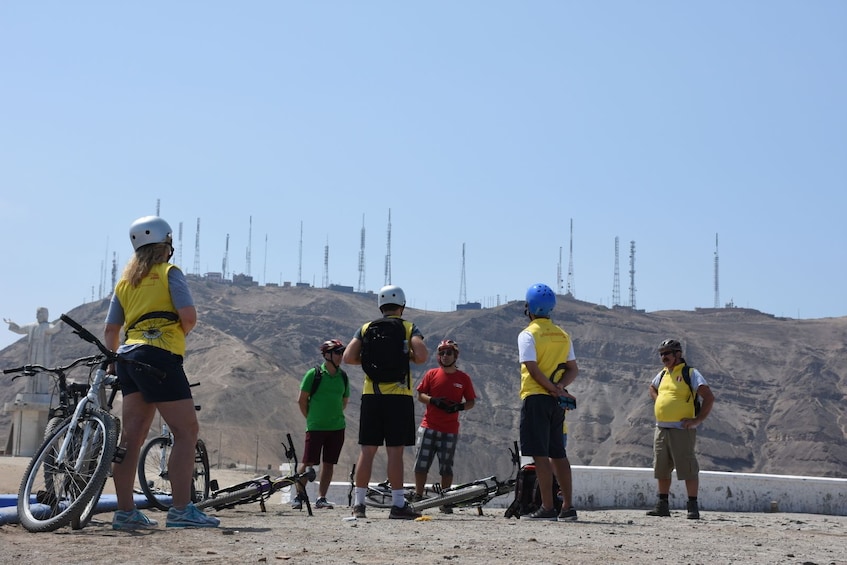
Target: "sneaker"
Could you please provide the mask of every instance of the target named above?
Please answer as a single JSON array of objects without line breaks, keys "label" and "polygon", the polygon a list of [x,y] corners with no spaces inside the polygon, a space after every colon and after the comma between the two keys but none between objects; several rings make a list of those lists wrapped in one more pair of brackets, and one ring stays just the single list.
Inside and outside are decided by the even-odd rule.
[{"label": "sneaker", "polygon": [[411,498],[411,502],[413,503],[415,502],[419,502],[425,499],[425,496],[421,494],[415,493],[414,493]]},{"label": "sneaker", "polygon": [[363,504],[353,506],[352,512],[352,516],[358,519],[366,519],[366,506]]},{"label": "sneaker", "polygon": [[319,497],[315,502],[314,508],[319,509],[334,509],[334,503],[330,502],[324,497]]},{"label": "sneaker", "polygon": [[655,516],[670,517],[669,504],[668,500],[664,499],[658,500],[654,509],[646,512],[646,516]]},{"label": "sneaker", "polygon": [[421,514],[413,509],[412,506],[407,503],[402,507],[392,506],[389,515],[389,519],[400,519],[413,520],[421,516]]},{"label": "sneaker", "polygon": [[302,500],[298,497],[300,496],[296,496],[291,503],[291,508],[295,510],[302,510]]},{"label": "sneaker", "polygon": [[152,529],[159,525],[157,521],[149,518],[137,509],[129,511],[123,511],[119,510],[115,512],[112,523],[113,530],[129,530]]},{"label": "sneaker", "polygon": [[698,503],[696,500],[689,500],[687,503],[687,519],[699,520],[700,518]]},{"label": "sneaker", "polygon": [[185,528],[219,527],[220,521],[218,518],[207,515],[197,508],[193,503],[189,503],[182,511],[172,506],[168,511],[166,523],[166,527]]},{"label": "sneaker", "polygon": [[558,516],[558,521],[577,521],[577,513],[574,507],[572,506],[568,508],[562,508],[562,509]]},{"label": "sneaker", "polygon": [[542,508],[544,507],[539,507],[539,508],[527,516],[526,517],[527,519],[536,520],[543,520],[556,521],[558,518],[558,514],[555,508],[547,509]]}]

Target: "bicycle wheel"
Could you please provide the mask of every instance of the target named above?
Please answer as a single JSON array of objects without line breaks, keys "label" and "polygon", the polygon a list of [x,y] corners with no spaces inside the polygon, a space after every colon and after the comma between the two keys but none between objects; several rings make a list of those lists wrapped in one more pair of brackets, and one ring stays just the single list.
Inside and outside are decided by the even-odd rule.
[{"label": "bicycle wheel", "polygon": [[245,487],[234,490],[221,493],[195,504],[197,508],[202,509],[211,507],[217,510],[241,504],[245,504],[257,501],[266,494],[269,496],[274,492],[286,486],[290,486],[292,482],[284,483],[280,482],[278,487],[266,479],[243,483]]},{"label": "bicycle wheel", "polygon": [[210,487],[210,475],[208,453],[204,441],[198,438],[195,448],[195,458],[191,496],[192,502],[197,503],[209,497]]},{"label": "bicycle wheel", "polygon": [[367,492],[365,496],[365,504],[368,506],[378,508],[391,508],[393,504],[392,499],[392,494],[390,488],[383,489],[381,488],[368,486]]},{"label": "bicycle wheel", "polygon": [[[84,507],[79,517],[72,518],[70,523],[72,530],[78,530],[83,528],[89,524],[96,511],[97,504],[98,504],[108,478],[102,481],[98,490],[88,503]],[[113,416],[109,415],[113,421],[115,427],[116,437],[120,438],[120,420]],[[96,445],[98,440],[96,438],[90,445]],[[93,459],[90,463],[93,464]]]},{"label": "bicycle wheel", "polygon": [[[53,435],[44,442],[28,465],[19,490],[17,509],[21,525],[30,532],[43,532],[55,530],[68,524],[82,513],[91,499],[101,491],[107,476],[117,443],[117,435],[114,422],[111,416],[100,410],[95,410],[82,416],[76,426],[72,427],[70,420],[58,427]],[[58,454],[67,438],[69,447],[61,459]]]},{"label": "bicycle wheel", "polygon": [[448,491],[442,495],[428,498],[411,504],[414,509],[418,511],[423,510],[437,506],[462,503],[485,496],[488,492],[488,487],[484,484],[474,484],[467,486],[458,488],[454,490]]},{"label": "bicycle wheel", "polygon": [[170,437],[162,436],[148,440],[142,448],[138,464],[138,477],[140,488],[152,506],[160,510],[166,511],[169,509],[172,495],[172,490],[168,472],[168,460],[172,447],[172,441]]}]

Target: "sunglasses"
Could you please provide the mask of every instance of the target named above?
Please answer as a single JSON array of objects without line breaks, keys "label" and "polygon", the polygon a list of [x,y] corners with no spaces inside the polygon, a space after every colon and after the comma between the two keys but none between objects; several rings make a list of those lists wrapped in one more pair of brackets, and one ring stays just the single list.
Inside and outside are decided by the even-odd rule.
[{"label": "sunglasses", "polygon": [[334,354],[342,355],[344,353],[344,349],[342,348],[339,348],[331,350],[331,353]]},{"label": "sunglasses", "polygon": [[661,352],[659,353],[660,357],[672,356],[675,352],[673,351],[664,351],[666,352]]},{"label": "sunglasses", "polygon": [[438,351],[437,355],[440,356],[450,356],[454,355],[454,352],[451,350],[441,350],[443,351]]}]

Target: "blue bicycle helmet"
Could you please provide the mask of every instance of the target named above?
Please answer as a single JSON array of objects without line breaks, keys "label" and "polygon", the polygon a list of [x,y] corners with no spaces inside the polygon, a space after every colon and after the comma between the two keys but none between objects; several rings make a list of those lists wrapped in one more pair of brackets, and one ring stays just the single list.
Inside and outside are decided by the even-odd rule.
[{"label": "blue bicycle helmet", "polygon": [[548,317],[556,305],[556,297],[554,291],[548,286],[544,284],[538,283],[531,286],[526,293],[526,301],[528,312],[535,316]]}]

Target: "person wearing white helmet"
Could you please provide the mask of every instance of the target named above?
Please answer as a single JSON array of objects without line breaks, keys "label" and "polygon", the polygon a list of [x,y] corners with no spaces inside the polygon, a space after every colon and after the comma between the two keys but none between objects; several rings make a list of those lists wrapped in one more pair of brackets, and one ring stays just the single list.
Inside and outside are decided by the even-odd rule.
[{"label": "person wearing white helmet", "polygon": [[[104,335],[107,347],[160,370],[166,376],[154,375],[127,364],[119,363],[115,368],[123,396],[121,446],[126,452],[123,459],[113,465],[113,476],[118,503],[112,524],[114,530],[154,529],[158,522],[147,517],[135,507],[133,492],[139,454],[157,409],[173,433],[174,443],[168,464],[172,493],[172,505],[167,514],[166,527],[217,527],[219,519],[204,514],[191,503],[190,496],[196,444],[199,428],[191,392],[183,366],[187,336],[197,322],[196,309],[184,275],[179,268],[169,263],[173,253],[171,228],[165,220],[156,216],[145,216],[132,223],[129,232],[134,251],[114,289],[106,319]],[[121,329],[125,338],[121,345]]]},{"label": "person wearing white helmet", "polygon": [[421,364],[426,362],[428,354],[422,333],[414,323],[402,319],[406,302],[405,293],[397,285],[388,285],[379,290],[378,305],[383,317],[365,324],[357,330],[344,352],[342,362],[346,364],[361,365],[365,373],[360,412],[359,441],[361,448],[356,468],[353,517],[365,518],[365,497],[372,472],[373,462],[379,446],[385,445],[387,456],[387,474],[392,490],[392,506],[389,519],[414,519],[420,516],[405,500],[403,455],[405,447],[415,445],[415,415],[410,363]]},{"label": "person wearing white helmet", "polygon": [[[576,378],[579,372],[572,341],[568,333],[553,323],[550,317],[556,303],[556,295],[550,287],[544,284],[534,284],[526,292],[525,314],[530,323],[518,336],[519,360],[521,364],[521,379],[520,396],[522,403],[520,418],[520,454],[533,457],[542,505],[527,518],[545,520],[574,521],[578,515],[572,505],[571,469],[563,439],[565,424],[566,399],[575,399],[566,389]],[[554,472],[559,484],[563,500],[561,511],[557,511],[553,490],[553,476]]]}]

